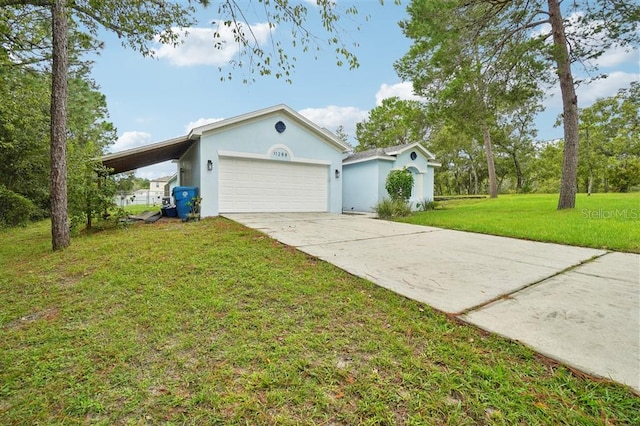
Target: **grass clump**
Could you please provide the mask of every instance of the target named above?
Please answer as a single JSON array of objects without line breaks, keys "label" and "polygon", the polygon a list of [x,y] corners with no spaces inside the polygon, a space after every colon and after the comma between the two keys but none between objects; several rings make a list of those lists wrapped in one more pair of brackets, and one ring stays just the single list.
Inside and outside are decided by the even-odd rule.
[{"label": "grass clump", "polygon": [[423,200],[417,202],[416,205],[416,210],[419,211],[425,212],[437,209],[439,206],[438,202],[428,199],[421,199]]},{"label": "grass clump", "polygon": [[584,194],[578,194],[575,209],[557,210],[557,194],[500,195],[497,199],[466,199],[442,201],[439,208],[429,213],[418,212],[400,220],[410,223],[540,241],[603,249],[640,253],[640,194],[599,193],[588,196]]},{"label": "grass clump", "polygon": [[402,199],[396,199],[384,198],[373,207],[374,211],[380,219],[393,219],[406,217],[411,215],[412,211],[410,203]]},{"label": "grass clump", "polygon": [[51,252],[48,222],[1,232],[0,273],[0,421],[3,425],[36,424],[301,424],[640,424],[640,399],[624,386],[575,376],[567,368],[551,363],[521,345],[456,322],[422,304],[407,299],[225,219],[209,218],[196,222],[166,220],[81,234],[66,251]]}]

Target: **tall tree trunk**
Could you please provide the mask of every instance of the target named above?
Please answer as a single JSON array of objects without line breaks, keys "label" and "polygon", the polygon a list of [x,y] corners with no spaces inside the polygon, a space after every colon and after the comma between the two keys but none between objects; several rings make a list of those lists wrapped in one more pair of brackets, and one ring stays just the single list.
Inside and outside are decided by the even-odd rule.
[{"label": "tall tree trunk", "polygon": [[50,153],[51,161],[51,218],[52,244],[53,250],[64,249],[70,245],[70,234],[68,220],[67,191],[66,141],[67,109],[67,71],[68,67],[67,46],[67,21],[65,0],[54,0],[52,8],[53,47],[52,70]]},{"label": "tall tree trunk", "polygon": [[486,158],[489,178],[489,188],[490,198],[497,198],[498,194],[498,190],[495,167],[494,158],[492,151],[492,147],[491,138],[488,126],[485,121],[482,125],[483,137]]},{"label": "tall tree trunk", "polygon": [[[469,184],[468,188],[467,195],[477,195],[479,192],[478,174],[475,162],[475,158],[470,153],[468,154],[470,162],[469,164],[470,168],[470,175]],[[473,178],[473,187],[472,184],[471,175]]]},{"label": "tall tree trunk", "polygon": [[516,188],[517,192],[521,192],[523,185],[523,175],[521,166],[517,156],[515,148],[511,153],[512,158],[513,160],[516,173],[517,181]]},{"label": "tall tree trunk", "polygon": [[575,90],[567,41],[565,36],[563,19],[561,13],[559,0],[548,0],[549,14],[550,23],[552,28],[555,56],[562,97],[563,107],[564,147],[562,178],[558,205],[558,209],[574,208],[577,189],[577,175],[579,140],[577,96]]}]

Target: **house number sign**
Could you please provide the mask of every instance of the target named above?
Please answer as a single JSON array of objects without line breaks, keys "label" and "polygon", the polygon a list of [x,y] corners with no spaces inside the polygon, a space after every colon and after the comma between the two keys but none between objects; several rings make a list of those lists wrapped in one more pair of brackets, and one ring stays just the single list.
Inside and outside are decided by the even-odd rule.
[{"label": "house number sign", "polygon": [[282,148],[275,148],[271,153],[271,157],[272,159],[285,160],[289,160],[290,158],[288,151]]}]

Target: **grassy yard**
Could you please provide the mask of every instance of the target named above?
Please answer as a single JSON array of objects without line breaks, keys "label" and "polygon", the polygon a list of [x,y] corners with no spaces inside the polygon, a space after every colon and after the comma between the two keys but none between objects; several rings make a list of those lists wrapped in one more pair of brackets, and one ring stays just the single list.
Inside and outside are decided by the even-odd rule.
[{"label": "grassy yard", "polygon": [[501,195],[496,199],[465,199],[444,201],[439,203],[440,208],[433,211],[416,213],[403,221],[418,224],[548,242],[553,242],[579,246],[610,249],[610,250],[640,253],[640,193],[628,194],[578,194],[575,209],[557,211],[558,194],[528,195]]},{"label": "grassy yard", "polygon": [[457,322],[425,306],[392,293],[227,220],[214,218],[188,223],[167,220],[79,235],[65,252],[51,252],[48,223],[43,222],[24,228],[1,231],[0,260],[0,425],[143,424],[406,425],[547,424],[640,424],[640,398],[623,386],[580,376],[543,358],[523,346]]}]

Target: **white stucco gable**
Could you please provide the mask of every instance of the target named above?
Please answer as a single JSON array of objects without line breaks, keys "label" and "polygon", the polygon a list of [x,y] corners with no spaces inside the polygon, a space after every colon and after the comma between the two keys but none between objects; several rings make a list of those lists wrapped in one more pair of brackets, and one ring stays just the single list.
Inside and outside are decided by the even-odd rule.
[{"label": "white stucco gable", "polygon": [[390,147],[373,149],[354,153],[346,157],[343,161],[343,211],[350,211],[371,212],[376,204],[388,195],[385,188],[387,176],[391,170],[406,168],[412,172],[414,177],[414,185],[410,202],[414,205],[425,200],[433,200],[434,170],[441,165],[435,161],[435,156],[419,143],[413,143]]},{"label": "white stucco gable", "polygon": [[212,216],[228,212],[325,211],[339,213],[342,209],[342,158],[350,147],[332,133],[320,127],[287,106],[282,104],[191,129],[187,138],[195,142],[178,162],[181,185],[198,187],[201,198],[201,216]]},{"label": "white stucco gable", "polygon": [[332,145],[342,153],[346,153],[350,149],[349,145],[344,142],[331,132],[326,129],[320,127],[299,113],[284,104],[279,104],[274,106],[251,112],[194,128],[188,133],[188,138],[192,140],[197,140],[208,133],[215,132],[221,129],[228,129],[237,126],[244,126],[253,121],[264,119],[278,114],[292,120],[297,123],[308,131],[313,133],[328,144]]}]

